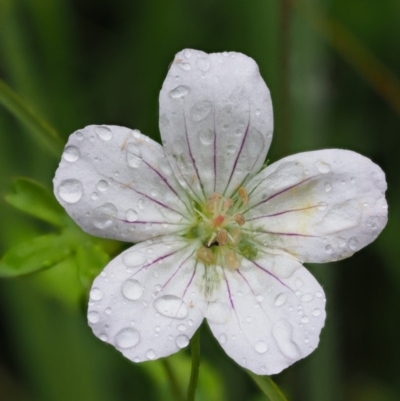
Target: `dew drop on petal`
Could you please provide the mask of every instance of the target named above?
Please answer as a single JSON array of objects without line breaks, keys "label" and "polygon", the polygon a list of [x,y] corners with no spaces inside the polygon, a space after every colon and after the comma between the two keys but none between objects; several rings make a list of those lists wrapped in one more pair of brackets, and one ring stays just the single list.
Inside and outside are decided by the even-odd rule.
[{"label": "dew drop on petal", "polygon": [[181,85],[170,91],[169,96],[174,99],[182,98],[183,97],[189,93],[190,89],[189,87],[184,85]]},{"label": "dew drop on petal", "polygon": [[176,296],[172,295],[165,295],[156,299],[153,304],[155,309],[162,315],[168,317],[178,319],[185,319],[188,315],[188,308],[185,302],[180,298]]},{"label": "dew drop on petal", "polygon": [[326,163],[321,160],[318,160],[315,164],[315,165],[319,171],[320,172],[323,174],[326,174],[330,172],[331,170],[331,169],[330,165]]},{"label": "dew drop on petal", "polygon": [[100,315],[99,314],[97,311],[90,311],[88,314],[88,321],[93,324],[98,322],[99,320]]},{"label": "dew drop on petal", "polygon": [[95,301],[100,301],[102,299],[103,295],[103,293],[99,288],[95,287],[90,292],[90,298]]},{"label": "dew drop on petal", "polygon": [[62,181],[58,188],[58,193],[61,199],[66,202],[72,204],[76,203],[82,198],[83,194],[83,189],[82,184],[80,181],[73,179],[69,179]]},{"label": "dew drop on petal", "polygon": [[97,126],[95,129],[96,134],[102,139],[106,141],[110,140],[112,137],[112,133],[111,129],[106,126]]},{"label": "dew drop on petal", "polygon": [[210,113],[212,109],[212,103],[209,101],[199,101],[194,104],[190,110],[191,118],[192,116],[193,121],[197,122],[201,121],[207,117]]},{"label": "dew drop on petal", "polygon": [[279,348],[284,355],[290,359],[297,360],[300,354],[300,352],[296,344],[292,341],[292,337],[293,327],[287,320],[281,319],[274,324],[272,331],[273,336],[277,343]]},{"label": "dew drop on petal", "polygon": [[263,341],[259,341],[255,344],[255,348],[256,352],[260,353],[261,354],[265,353],[268,349],[268,348],[267,344]]},{"label": "dew drop on petal", "polygon": [[314,299],[313,295],[308,293],[307,294],[303,294],[300,299],[301,301],[305,303],[310,302]]},{"label": "dew drop on petal", "polygon": [[187,62],[182,62],[184,63],[180,63],[178,64],[180,68],[181,68],[186,71],[192,70],[191,69],[191,64]]},{"label": "dew drop on petal", "polygon": [[152,360],[156,359],[156,354],[154,350],[151,349],[146,352],[146,357],[150,360]]},{"label": "dew drop on petal", "polygon": [[124,253],[122,257],[123,263],[128,267],[138,267],[142,265],[146,260],[146,255],[141,252],[137,251],[129,251],[131,252]]},{"label": "dew drop on petal", "polygon": [[113,222],[113,221],[117,214],[117,210],[115,206],[111,203],[107,203],[101,206],[100,206],[94,210],[93,215],[93,225],[97,228],[101,229],[105,229],[111,226]]},{"label": "dew drop on petal", "polygon": [[281,293],[276,296],[274,301],[274,305],[278,307],[283,305],[287,301],[288,295],[288,294],[284,292],[285,293]]},{"label": "dew drop on petal", "polygon": [[227,338],[225,334],[221,334],[218,339],[220,343],[221,344],[225,344],[227,342]]},{"label": "dew drop on petal", "polygon": [[178,347],[179,348],[181,349],[185,347],[189,344],[189,339],[187,335],[182,334],[177,336],[175,342]]},{"label": "dew drop on petal", "polygon": [[307,316],[303,316],[301,320],[301,322],[305,324],[309,322],[309,317]]},{"label": "dew drop on petal", "polygon": [[211,129],[207,128],[204,128],[200,130],[199,134],[199,138],[202,144],[205,145],[209,145],[214,142],[214,133]]},{"label": "dew drop on petal", "polygon": [[82,133],[83,132],[77,131],[75,134],[76,139],[80,140],[79,141],[83,140],[84,137]]},{"label": "dew drop on petal", "polygon": [[125,328],[121,330],[115,335],[115,343],[118,348],[123,349],[131,348],[137,345],[140,341],[140,336],[139,332],[135,329],[131,328]]},{"label": "dew drop on petal", "polygon": [[100,340],[104,341],[105,343],[108,339],[108,337],[105,333],[101,333],[99,336]]},{"label": "dew drop on petal", "polygon": [[136,211],[132,209],[128,209],[125,214],[126,220],[129,222],[134,222],[138,219],[138,215]]},{"label": "dew drop on petal", "polygon": [[107,190],[108,188],[108,182],[105,180],[101,180],[97,183],[96,187],[98,191],[103,192]]},{"label": "dew drop on petal", "polygon": [[130,279],[125,281],[122,285],[122,295],[129,300],[136,300],[140,299],[143,294],[144,290],[144,288],[140,282],[136,280],[132,279]]},{"label": "dew drop on petal", "polygon": [[348,242],[348,244],[349,248],[353,251],[357,250],[358,245],[358,241],[355,237],[351,237]]},{"label": "dew drop on petal", "polygon": [[142,156],[140,148],[135,144],[135,143],[131,142],[126,145],[126,157],[127,163],[130,167],[134,168],[138,168],[141,164],[142,160]]},{"label": "dew drop on petal", "polygon": [[66,161],[70,162],[74,162],[78,160],[80,156],[80,154],[79,149],[74,146],[67,146],[64,150],[62,156]]},{"label": "dew drop on petal", "polygon": [[320,316],[321,314],[321,310],[317,308],[313,310],[312,315],[316,317]]},{"label": "dew drop on petal", "polygon": [[332,189],[332,184],[328,182],[327,181],[324,185],[324,189],[326,193],[327,191],[327,193],[331,191]]},{"label": "dew drop on petal", "polygon": [[188,59],[191,58],[192,54],[192,50],[188,49],[187,48],[184,52],[184,57]]}]

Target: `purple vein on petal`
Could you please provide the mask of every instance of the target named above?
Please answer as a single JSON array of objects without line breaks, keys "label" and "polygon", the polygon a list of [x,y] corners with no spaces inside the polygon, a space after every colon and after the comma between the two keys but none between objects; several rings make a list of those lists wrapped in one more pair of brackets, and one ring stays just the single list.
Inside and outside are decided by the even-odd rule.
[{"label": "purple vein on petal", "polygon": [[190,287],[191,283],[192,283],[197,270],[198,262],[196,261],[195,267],[194,267],[192,275],[188,283],[185,288],[184,292],[182,296],[182,298],[185,296],[187,291]]},{"label": "purple vein on petal", "polygon": [[251,261],[255,266],[266,273],[270,276],[274,278],[276,280],[282,285],[287,288],[292,292],[294,293],[294,291],[288,286],[283,282],[276,276],[272,273],[257,263],[253,261]]},{"label": "purple vein on petal", "polygon": [[288,236],[305,237],[315,238],[318,236],[302,234],[298,233],[277,232],[273,232],[261,230],[256,230],[257,233],[260,233],[274,235]]},{"label": "purple vein on petal", "polygon": [[226,284],[229,300],[233,310],[235,311],[235,307],[233,301],[230,288],[227,277],[226,276],[225,271],[224,273],[224,279]]},{"label": "purple vein on petal", "polygon": [[160,222],[158,221],[131,221],[120,219],[115,219],[117,220],[125,223],[132,224],[154,224],[159,225],[166,224],[169,226],[174,226],[172,225],[180,226],[184,226],[187,224],[179,223],[172,223],[165,221]]},{"label": "purple vein on petal", "polygon": [[288,210],[274,213],[269,215],[264,215],[246,219],[246,221],[252,221],[263,218],[275,217],[281,215],[288,213],[297,212],[316,208],[319,206],[315,205],[317,206],[304,207],[306,208],[292,209]]},{"label": "purple vein on petal", "polygon": [[171,281],[174,277],[179,271],[186,262],[193,256],[194,252],[192,252],[179,266],[167,281],[166,281],[162,287],[164,289]]}]

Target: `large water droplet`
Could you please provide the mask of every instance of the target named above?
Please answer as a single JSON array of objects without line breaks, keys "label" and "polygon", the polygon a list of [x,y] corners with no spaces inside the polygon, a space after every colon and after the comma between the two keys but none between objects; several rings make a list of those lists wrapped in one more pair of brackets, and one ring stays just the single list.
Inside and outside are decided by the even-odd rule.
[{"label": "large water droplet", "polygon": [[139,332],[135,329],[131,328],[125,328],[121,330],[115,335],[115,343],[118,348],[123,349],[131,348],[137,345],[140,341],[140,336]]},{"label": "large water droplet", "polygon": [[293,327],[287,320],[282,319],[274,324],[272,332],[273,336],[279,347],[282,353],[287,357],[293,360],[297,360],[300,354],[299,350],[296,344],[292,341],[292,337]]},{"label": "large water droplet", "polygon": [[274,301],[274,305],[278,307],[283,305],[287,301],[288,295],[285,291],[284,293],[281,293],[276,296]]},{"label": "large water droplet", "polygon": [[100,180],[97,184],[96,188],[100,191],[103,192],[107,190],[108,188],[108,182],[105,180]]},{"label": "large water droplet", "polygon": [[169,95],[170,97],[175,99],[184,97],[186,95],[189,93],[190,89],[189,87],[184,85],[181,85],[170,91]]},{"label": "large water droplet", "polygon": [[196,64],[199,69],[204,72],[208,71],[210,67],[210,62],[207,58],[201,57],[197,60]]},{"label": "large water droplet", "polygon": [[130,222],[134,222],[138,219],[138,215],[136,211],[132,209],[128,209],[126,212],[125,216],[127,221]]},{"label": "large water droplet", "polygon": [[102,139],[107,141],[111,139],[112,137],[112,133],[111,129],[106,126],[97,126],[95,129],[96,134]]},{"label": "large water droplet", "polygon": [[95,301],[100,301],[102,299],[103,295],[103,293],[99,288],[95,287],[96,288],[92,288],[92,290],[90,292],[90,298]]},{"label": "large water droplet", "polygon": [[146,260],[146,255],[141,252],[137,251],[129,251],[131,252],[124,253],[122,257],[123,263],[128,267],[138,267],[142,265]]},{"label": "large water droplet", "polygon": [[80,156],[80,154],[79,149],[74,146],[67,146],[64,150],[62,157],[67,161],[70,162],[74,162],[78,160]]},{"label": "large water droplet", "polygon": [[99,321],[99,317],[100,317],[99,313],[96,311],[90,311],[88,314],[88,319],[89,323],[95,324],[96,323]]},{"label": "large water droplet", "polygon": [[58,193],[61,199],[66,202],[73,204],[78,202],[82,198],[83,194],[83,189],[82,184],[79,180],[71,179],[66,180],[62,181],[58,188]]},{"label": "large water droplet", "polygon": [[107,228],[111,226],[116,215],[117,215],[117,211],[116,207],[112,204],[111,203],[107,203],[95,209],[93,213],[93,224],[96,228],[103,229]]},{"label": "large water droplet", "polygon": [[214,142],[214,131],[208,128],[204,128],[200,130],[199,135],[200,141],[205,145],[209,145]]},{"label": "large water droplet", "polygon": [[255,344],[255,348],[256,352],[260,353],[261,354],[265,353],[268,349],[268,348],[267,344],[263,341],[260,341]]},{"label": "large water droplet", "polygon": [[319,171],[323,174],[327,174],[328,173],[332,170],[331,169],[330,165],[326,163],[321,160],[318,160],[315,164],[315,165]]},{"label": "large water droplet", "polygon": [[136,280],[132,279],[130,279],[125,281],[122,285],[122,293],[124,297],[130,300],[136,300],[140,299],[143,294],[144,290],[144,288],[140,282]]},{"label": "large water droplet", "polygon": [[198,122],[206,118],[210,113],[212,109],[213,104],[209,101],[199,101],[194,104],[190,110],[191,115],[192,119],[196,122]]},{"label": "large water droplet", "polygon": [[187,335],[182,334],[177,336],[175,342],[178,347],[179,348],[181,349],[185,347],[189,344],[189,339]]},{"label": "large water droplet", "polygon": [[164,316],[177,319],[183,319],[187,317],[188,313],[188,308],[185,302],[180,298],[176,296],[172,295],[165,295],[156,299],[153,304],[155,309]]},{"label": "large water droplet", "polygon": [[133,168],[138,168],[140,165],[142,161],[142,156],[141,151],[137,144],[131,142],[126,145],[126,159],[129,166]]}]

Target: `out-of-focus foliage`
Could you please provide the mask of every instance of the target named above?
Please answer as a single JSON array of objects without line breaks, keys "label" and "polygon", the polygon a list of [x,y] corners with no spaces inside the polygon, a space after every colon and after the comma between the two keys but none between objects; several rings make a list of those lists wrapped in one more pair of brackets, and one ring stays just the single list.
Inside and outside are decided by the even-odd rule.
[{"label": "out-of-focus foliage", "polygon": [[[158,93],[174,53],[188,46],[209,52],[229,50],[244,52],[255,59],[271,90],[276,118],[275,138],[268,159],[272,161],[292,153],[330,147],[351,149],[370,157],[386,171],[388,181],[389,224],[376,242],[350,259],[326,266],[310,266],[327,293],[328,318],[319,347],[310,357],[288,369],[276,378],[290,401],[390,401],[400,398],[398,371],[400,326],[397,322],[400,311],[400,248],[397,241],[400,228],[400,197],[398,116],[400,63],[398,40],[400,32],[400,2],[396,0],[369,2],[361,0],[257,0],[251,1],[129,0],[1,0],[0,5],[0,191],[2,198],[0,212],[0,276],[9,277],[0,279],[0,399],[16,401],[80,401],[175,400],[165,366],[161,361],[136,366],[127,361],[115,350],[98,341],[90,332],[85,317],[87,291],[93,277],[126,245],[91,237],[80,230],[53,199],[51,190],[52,180],[61,152],[61,145],[74,130],[89,124],[117,124],[138,129],[158,140]],[[227,358],[206,327],[202,327],[202,363],[198,400],[258,401],[264,398],[244,371]],[[185,393],[188,380],[190,357],[186,350],[169,360],[181,393]]]}]

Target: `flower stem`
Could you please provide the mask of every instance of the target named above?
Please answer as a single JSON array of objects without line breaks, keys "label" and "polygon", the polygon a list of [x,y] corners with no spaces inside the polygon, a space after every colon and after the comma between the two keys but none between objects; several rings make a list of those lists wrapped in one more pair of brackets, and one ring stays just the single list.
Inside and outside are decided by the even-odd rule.
[{"label": "flower stem", "polygon": [[184,401],[183,395],[177,378],[174,370],[168,359],[169,358],[162,358],[161,361],[168,378],[170,383],[171,389],[171,390],[176,401]]},{"label": "flower stem", "polygon": [[247,371],[249,375],[268,399],[270,401],[287,401],[286,397],[283,394],[279,388],[269,376],[259,376],[249,371]]},{"label": "flower stem", "polygon": [[200,332],[199,328],[194,335],[191,340],[191,351],[192,361],[191,372],[188,390],[187,401],[195,401],[195,393],[197,386],[199,374],[200,364]]}]

